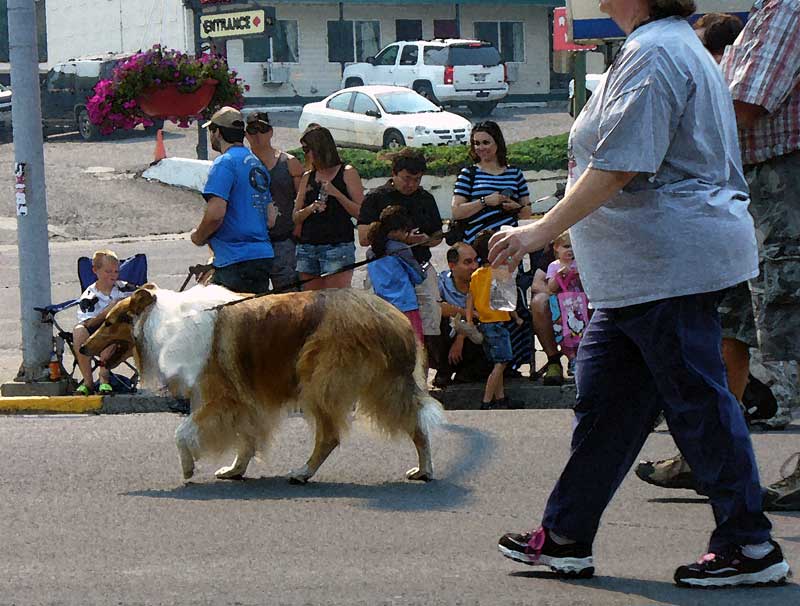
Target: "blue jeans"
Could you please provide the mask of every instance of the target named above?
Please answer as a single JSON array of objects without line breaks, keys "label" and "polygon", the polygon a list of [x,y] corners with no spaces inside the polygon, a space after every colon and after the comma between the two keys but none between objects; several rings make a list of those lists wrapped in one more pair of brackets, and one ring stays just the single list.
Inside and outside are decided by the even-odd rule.
[{"label": "blue jeans", "polygon": [[691,467],[700,490],[710,498],[717,526],[711,537],[709,551],[717,553],[727,546],[760,543],[770,539],[771,524],[762,512],[760,482],[749,433],[737,401],[729,391],[721,355],[721,332],[717,309],[717,292],[673,298],[619,309],[597,309],[578,348],[576,374],[577,400],[575,410],[577,423],[572,438],[570,458],[548,500],[542,524],[558,534],[589,544],[593,542],[603,511],[634,462],[662,408],[674,440]]},{"label": "blue jeans", "polygon": [[492,364],[505,363],[510,363],[513,359],[513,355],[510,338],[509,331],[502,322],[493,322],[491,323],[479,323],[478,328],[484,337],[483,344],[483,349],[486,357]]},{"label": "blue jeans", "polygon": [[333,244],[309,244],[305,243],[297,244],[296,253],[297,271],[303,273],[315,276],[319,276],[339,271],[343,267],[355,263],[355,246],[352,242]]}]

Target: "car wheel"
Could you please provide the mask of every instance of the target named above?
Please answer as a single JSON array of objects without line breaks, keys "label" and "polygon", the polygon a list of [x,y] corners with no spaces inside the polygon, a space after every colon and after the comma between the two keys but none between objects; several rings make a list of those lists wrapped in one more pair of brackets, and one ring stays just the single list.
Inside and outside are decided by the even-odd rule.
[{"label": "car wheel", "polygon": [[345,82],[345,88],[348,88],[357,86],[361,86],[363,85],[363,81],[359,78],[352,77],[347,79]]},{"label": "car wheel", "polygon": [[468,107],[470,111],[474,117],[484,117],[490,115],[497,105],[499,101],[486,101],[482,102],[474,102],[468,103]]},{"label": "car wheel", "polygon": [[407,145],[403,136],[399,131],[393,129],[388,131],[384,134],[383,143],[383,147],[386,149],[398,149]]},{"label": "car wheel", "polygon": [[430,101],[438,105],[439,102],[433,91],[432,85],[428,82],[416,82],[413,86],[413,90]]},{"label": "car wheel", "polygon": [[87,109],[82,107],[77,114],[77,125],[79,133],[85,141],[92,141],[98,139],[100,134],[98,127],[90,121]]}]

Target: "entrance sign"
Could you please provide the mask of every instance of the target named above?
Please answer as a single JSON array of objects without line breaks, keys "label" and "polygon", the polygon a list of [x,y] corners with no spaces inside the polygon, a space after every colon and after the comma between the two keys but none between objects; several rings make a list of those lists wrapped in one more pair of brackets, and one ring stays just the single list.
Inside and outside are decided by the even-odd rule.
[{"label": "entrance sign", "polygon": [[274,25],[274,18],[265,16],[265,10],[254,10],[254,11],[208,14],[200,16],[201,34],[202,38],[225,37],[238,37],[246,35],[261,34],[265,33],[265,28]]}]

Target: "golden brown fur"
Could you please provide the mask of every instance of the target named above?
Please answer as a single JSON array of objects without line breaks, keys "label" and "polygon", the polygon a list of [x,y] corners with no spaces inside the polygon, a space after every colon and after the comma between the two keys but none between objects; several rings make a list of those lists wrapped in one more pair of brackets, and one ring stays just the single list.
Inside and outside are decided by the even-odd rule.
[{"label": "golden brown fur", "polygon": [[[172,391],[190,393],[193,413],[175,432],[186,478],[192,476],[194,460],[204,454],[218,454],[233,448],[238,453],[233,465],[217,470],[218,478],[241,478],[253,453],[266,445],[287,408],[299,405],[316,427],[316,446],[305,467],[292,474],[293,481],[306,482],[340,441],[357,401],[357,413],[367,417],[388,434],[407,433],[416,444],[421,464],[408,472],[409,479],[429,480],[432,476],[428,425],[437,421],[441,409],[426,392],[422,372],[422,355],[406,316],[378,297],[350,289],[314,291],[267,296],[230,305],[209,313],[216,315],[206,361],[195,385],[184,385],[185,379],[163,376]],[[90,352],[111,342],[134,344],[143,375],[153,363],[153,343],[134,342],[134,332],[140,342],[156,332],[146,326],[151,310],[168,291],[141,289],[110,311],[106,324],[85,344]]]}]

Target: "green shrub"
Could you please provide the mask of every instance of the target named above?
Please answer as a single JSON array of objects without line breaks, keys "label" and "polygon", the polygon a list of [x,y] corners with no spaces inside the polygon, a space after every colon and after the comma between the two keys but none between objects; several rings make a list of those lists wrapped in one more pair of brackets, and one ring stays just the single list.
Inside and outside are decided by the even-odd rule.
[{"label": "green shrub", "polygon": [[[558,170],[567,168],[567,134],[562,134],[513,143],[508,146],[508,160],[510,164],[524,170]],[[390,177],[392,152],[384,150],[378,152],[349,148],[340,148],[339,153],[343,162],[354,165],[363,179],[378,177]],[[457,174],[461,168],[470,164],[466,146],[423,147],[422,150],[428,162],[428,174],[441,176]],[[302,161],[304,157],[301,148],[289,151]]]}]

